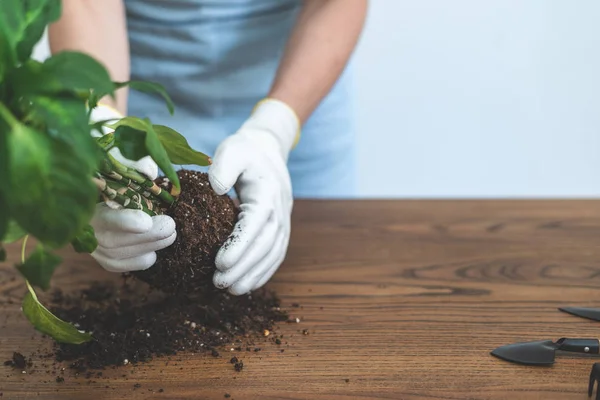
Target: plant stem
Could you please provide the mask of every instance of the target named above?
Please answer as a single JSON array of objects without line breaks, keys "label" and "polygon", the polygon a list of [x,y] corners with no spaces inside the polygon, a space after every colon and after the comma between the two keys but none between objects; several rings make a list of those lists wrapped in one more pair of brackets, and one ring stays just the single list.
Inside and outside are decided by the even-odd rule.
[{"label": "plant stem", "polygon": [[106,200],[112,200],[127,209],[132,209],[144,211],[146,213],[151,216],[157,215],[154,203],[148,199],[142,198],[139,194],[124,186],[119,186],[115,187],[116,182],[109,183],[109,182],[100,177],[93,177],[92,179],[97,188],[98,188]]},{"label": "plant stem", "polygon": [[24,263],[25,261],[25,251],[27,242],[29,235],[26,235],[23,240],[22,244],[21,253],[21,263]]},{"label": "plant stem", "polygon": [[154,182],[134,169],[125,166],[118,161],[111,155],[107,152],[107,158],[109,162],[102,163],[100,172],[110,178],[126,184],[129,184],[122,179],[129,179],[141,187],[141,189],[150,193],[169,206],[173,204],[176,200],[169,193],[161,188]]},{"label": "plant stem", "polygon": [[114,147],[115,137],[114,139],[114,134],[110,133],[108,133],[96,139],[101,148],[103,149],[107,152],[113,148]]},{"label": "plant stem", "polygon": [[[26,235],[23,240],[21,248],[21,264],[25,263],[25,254],[26,246],[29,235]],[[36,302],[39,302],[36,294],[33,288],[27,279],[25,279],[25,282],[29,291]]]},{"label": "plant stem", "polygon": [[[26,246],[29,235],[26,235],[23,240],[21,248],[21,264],[25,263],[25,254]],[[36,302],[39,302],[36,294],[34,290],[27,279],[25,279],[25,282],[29,291]]]},{"label": "plant stem", "polygon": [[39,303],[39,301],[35,292],[33,288],[30,284],[28,280],[26,279],[25,278],[25,282],[27,286],[28,290],[31,294],[34,300]]},{"label": "plant stem", "polygon": [[121,183],[123,185],[128,187],[139,194],[149,199],[161,200],[155,196],[149,191],[140,185],[135,182],[131,179],[124,177],[116,172],[113,171],[109,173],[104,173],[105,177],[109,178],[114,181]]},{"label": "plant stem", "polygon": [[144,197],[138,192],[118,182],[107,180],[106,182],[109,188],[115,190],[118,194],[130,199],[137,205],[137,208],[142,210],[148,213],[151,212],[155,215],[159,212],[156,211],[159,209],[157,204],[150,199]]}]

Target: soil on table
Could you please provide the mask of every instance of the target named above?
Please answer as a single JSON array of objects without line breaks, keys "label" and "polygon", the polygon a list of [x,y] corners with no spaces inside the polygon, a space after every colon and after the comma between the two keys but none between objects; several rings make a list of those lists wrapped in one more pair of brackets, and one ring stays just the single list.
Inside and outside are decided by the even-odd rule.
[{"label": "soil on table", "polygon": [[[59,291],[54,293],[51,309],[58,317],[75,324],[78,328],[92,333],[94,340],[81,345],[55,344],[55,357],[57,361],[71,361],[71,367],[80,373],[88,369],[99,369],[109,366],[132,364],[146,361],[158,356],[173,355],[183,351],[187,353],[206,353],[218,358],[224,349],[228,352],[232,347],[236,351],[255,351],[257,341],[271,340],[263,335],[265,331],[273,332],[279,322],[288,321],[288,315],[280,307],[280,302],[274,293],[262,289],[245,296],[231,296],[226,292],[214,289],[203,292],[201,297],[190,298],[184,295],[170,295],[154,292],[146,299],[147,290],[126,284],[122,288],[108,283],[96,284],[76,295],[66,295]],[[243,361],[236,358],[233,367],[238,373],[243,367]]]},{"label": "soil on table", "polygon": [[[215,259],[218,251],[226,242],[231,234],[237,220],[238,210],[231,198],[227,195],[220,196],[215,193],[210,184],[206,173],[180,169],[178,173],[181,185],[181,193],[174,206],[165,210],[165,214],[171,216],[176,224],[177,239],[173,245],[157,252],[157,262],[148,270],[133,272],[132,275],[153,287],[168,293],[201,293],[214,287],[212,281],[215,270]],[[159,178],[156,183],[165,189],[170,190],[171,183],[164,178]],[[234,236],[229,240],[235,240]]]},{"label": "soil on table", "polygon": [[[165,211],[176,223],[177,238],[174,244],[157,252],[157,261],[150,269],[130,274],[140,281],[125,279],[126,284],[122,288],[107,284],[97,284],[75,296],[67,296],[58,291],[55,295],[52,310],[58,317],[75,324],[78,328],[92,333],[94,341],[81,345],[56,344],[55,356],[58,361],[68,360],[76,370],[93,369],[146,361],[156,356],[171,355],[181,352],[205,352],[215,357],[220,357],[219,347],[227,344],[228,349],[254,351],[253,338],[264,338],[263,333],[274,329],[277,322],[288,320],[287,314],[280,309],[279,300],[274,294],[263,289],[244,296],[234,296],[215,288],[213,281],[216,254],[229,238],[237,221],[238,209],[228,195],[219,196],[214,192],[205,173],[181,169],[178,173],[181,184],[181,194],[174,205]],[[171,183],[163,177],[156,182],[166,190],[170,190]],[[243,360],[237,360],[232,366],[238,372],[243,369]]]},{"label": "soil on table", "polygon": [[[79,373],[90,370],[144,362],[156,357],[174,355],[178,353],[202,353],[214,357],[222,357],[224,362],[231,363],[232,372],[244,370],[244,361],[240,358],[240,351],[257,352],[265,342],[275,342],[280,345],[282,336],[275,336],[278,322],[300,322],[297,318],[293,320],[280,307],[280,301],[274,293],[263,288],[243,296],[233,296],[223,290],[216,289],[212,282],[215,266],[214,262],[217,252],[226,242],[234,227],[238,211],[229,196],[217,196],[211,187],[206,174],[184,170],[178,172],[181,181],[182,193],[175,206],[165,212],[176,220],[177,236],[175,244],[159,252],[156,264],[148,270],[133,274],[137,279],[125,274],[122,286],[111,282],[95,283],[80,292],[68,293],[56,290],[48,301],[48,307],[56,316],[73,324],[79,329],[91,333],[94,340],[80,345],[54,343],[54,352],[47,355],[60,362],[68,361],[72,369]],[[4,364],[21,368],[25,361],[21,354],[16,354]],[[158,181],[168,189],[169,183],[163,179]],[[57,382],[65,378],[57,377]]]}]

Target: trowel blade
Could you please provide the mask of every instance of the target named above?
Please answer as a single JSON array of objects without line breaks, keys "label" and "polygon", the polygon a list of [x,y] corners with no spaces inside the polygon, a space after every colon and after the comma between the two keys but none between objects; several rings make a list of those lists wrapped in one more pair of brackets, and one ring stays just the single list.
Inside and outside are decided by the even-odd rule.
[{"label": "trowel blade", "polygon": [[527,365],[552,365],[555,360],[555,352],[558,346],[551,340],[546,340],[542,341],[538,341],[517,343],[501,346],[492,351],[491,354],[503,360],[515,363]]},{"label": "trowel blade", "polygon": [[563,307],[558,309],[561,311],[576,316],[596,321],[600,321],[600,308],[593,308],[571,307]]}]

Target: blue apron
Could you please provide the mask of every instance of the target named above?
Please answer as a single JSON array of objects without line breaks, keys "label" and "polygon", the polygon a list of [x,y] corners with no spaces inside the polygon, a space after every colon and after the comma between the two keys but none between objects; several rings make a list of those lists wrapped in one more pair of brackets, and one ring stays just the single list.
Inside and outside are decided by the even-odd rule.
[{"label": "blue apron", "polygon": [[[168,125],[182,133],[193,147],[212,156],[222,140],[236,131],[247,118],[256,102],[268,94],[287,40],[292,29],[302,2],[298,0],[126,0],[127,18],[131,56],[131,79],[160,82],[164,86],[176,104],[175,116],[168,114],[163,101],[154,95],[131,91],[128,106],[130,115],[150,118],[154,123]],[[355,145],[350,74],[352,69],[348,67],[329,94],[304,125],[300,142],[290,155],[288,165],[296,198],[346,198],[355,196]]]}]

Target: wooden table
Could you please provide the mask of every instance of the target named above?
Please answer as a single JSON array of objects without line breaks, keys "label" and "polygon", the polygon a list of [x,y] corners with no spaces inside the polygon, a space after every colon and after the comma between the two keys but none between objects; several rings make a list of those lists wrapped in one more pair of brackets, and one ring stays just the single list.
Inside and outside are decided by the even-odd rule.
[{"label": "wooden table", "polygon": [[[340,399],[345,398],[434,399],[585,399],[588,375],[595,358],[560,357],[552,368],[529,367],[506,363],[488,354],[495,347],[517,341],[600,336],[600,324],[558,312],[557,306],[600,306],[600,201],[360,201],[356,202],[298,202],[295,208],[293,238],[287,261],[269,285],[281,295],[286,306],[300,302],[301,324],[283,324],[281,328],[286,337],[295,334],[284,354],[275,346],[266,346],[261,353],[244,355],[245,369],[237,374],[222,359],[182,354],[183,361],[166,366],[163,358],[142,366],[107,370],[97,383],[88,384],[84,377],[69,378],[62,384],[43,374],[20,375],[4,366],[0,378],[0,391],[5,399],[39,398],[44,399],[222,399],[227,392],[234,399]],[[6,264],[0,268],[1,311],[5,318],[0,318],[0,360],[8,359],[15,349],[26,354],[49,341],[36,334],[20,314],[18,302],[25,290],[20,279],[12,281],[14,270]],[[68,253],[54,280],[54,285],[78,287],[96,279],[111,277],[87,257]],[[298,329],[309,329],[310,335],[297,334]],[[11,297],[17,304],[6,304]]]}]

